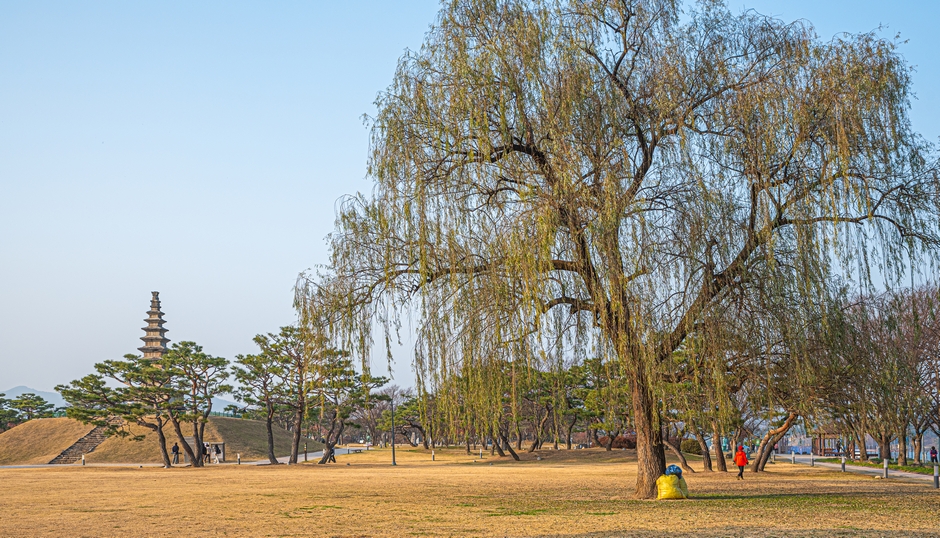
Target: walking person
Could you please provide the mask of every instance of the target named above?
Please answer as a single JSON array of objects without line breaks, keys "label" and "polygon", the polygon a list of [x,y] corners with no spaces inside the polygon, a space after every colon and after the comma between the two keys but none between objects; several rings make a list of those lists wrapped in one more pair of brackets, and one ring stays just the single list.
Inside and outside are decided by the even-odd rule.
[{"label": "walking person", "polygon": [[213,450],[214,463],[217,464],[221,463],[220,462],[221,450],[219,446],[220,445],[214,445]]},{"label": "walking person", "polygon": [[172,451],[173,459],[172,463],[174,464],[178,464],[179,462],[179,456],[180,448],[177,442],[172,447]]},{"label": "walking person", "polygon": [[744,479],[743,472],[748,463],[748,459],[743,446],[738,446],[738,450],[734,457],[734,462],[738,467],[739,471],[736,479],[742,480]]},{"label": "walking person", "polygon": [[930,462],[933,463],[938,463],[938,451],[936,447],[932,446],[929,453],[930,457]]},{"label": "walking person", "polygon": [[209,443],[205,443],[204,446],[204,462],[209,464],[210,460],[210,447]]}]

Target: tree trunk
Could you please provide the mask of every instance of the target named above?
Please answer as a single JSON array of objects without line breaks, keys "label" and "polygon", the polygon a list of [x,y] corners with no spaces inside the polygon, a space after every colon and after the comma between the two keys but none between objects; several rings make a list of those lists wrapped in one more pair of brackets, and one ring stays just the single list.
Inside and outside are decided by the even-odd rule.
[{"label": "tree trunk", "polygon": [[658,418],[658,412],[651,393],[645,370],[641,364],[633,373],[631,385],[634,425],[637,437],[636,441],[637,467],[636,498],[647,499],[655,498],[657,492],[656,481],[665,471],[665,453],[663,444],[661,427]]},{"label": "tree trunk", "polygon": [[619,429],[614,432],[608,432],[607,438],[607,442],[605,445],[605,451],[612,451],[612,446],[615,440],[620,434],[620,430]]},{"label": "tree trunk", "polygon": [[713,436],[712,441],[718,472],[727,472],[727,465],[721,445],[722,438],[717,427],[717,423],[713,423]]},{"label": "tree trunk", "polygon": [[[318,464],[327,464],[335,452],[335,447],[340,439],[341,439],[345,424],[341,419],[338,425],[336,423],[336,415],[334,411],[334,415],[331,424],[330,430],[325,438],[326,446],[323,451],[323,455]],[[394,442],[394,432],[393,434],[392,442]]]},{"label": "tree trunk", "polygon": [[691,473],[695,473],[694,469],[690,467],[684,455],[681,451],[679,446],[677,446],[670,441],[667,436],[664,440],[665,446],[671,450],[675,456],[679,459],[680,465],[682,469]]},{"label": "tree trunk", "polygon": [[509,441],[506,434],[500,431],[500,436],[505,444],[506,448],[514,460],[519,461],[519,457],[517,453],[513,450]]},{"label": "tree trunk", "polygon": [[275,465],[279,463],[276,457],[274,449],[273,422],[274,410],[273,405],[269,404],[266,419],[267,445],[269,462]]},{"label": "tree trunk", "polygon": [[[866,434],[863,432],[853,431],[853,435],[855,436],[859,449],[859,457],[860,461],[865,462],[869,461],[867,450]],[[854,453],[853,456],[854,459]]]},{"label": "tree trunk", "polygon": [[880,433],[878,439],[879,445],[879,458],[883,461],[891,459],[891,455],[890,444],[893,437],[889,434]]},{"label": "tree trunk", "polygon": [[495,450],[499,455],[501,457],[505,457],[505,452],[503,451],[501,446],[502,440],[494,436],[494,431],[492,427],[490,429],[490,436],[492,440],[492,446],[491,450]]},{"label": "tree trunk", "polygon": [[913,439],[914,457],[914,462],[917,466],[923,463],[922,459],[923,443],[923,432],[915,432],[915,435]]},{"label": "tree trunk", "polygon": [[204,422],[201,423],[199,417],[197,416],[192,423],[194,442],[197,448],[197,453],[200,458],[200,466],[204,465],[204,461],[208,453],[206,452],[203,432],[204,434]]},{"label": "tree trunk", "polygon": [[202,458],[198,455],[199,453],[187,442],[183,433],[181,425],[177,418],[171,412],[169,416],[171,423],[182,447],[184,451],[189,458],[193,467],[200,467],[204,466]]},{"label": "tree trunk", "polygon": [[317,464],[325,464],[329,462],[330,458],[333,454],[335,449],[335,444],[327,442],[325,445],[321,459]]},{"label": "tree trunk", "polygon": [[898,465],[907,466],[907,437],[905,432],[901,432],[898,437],[899,446],[898,453]]},{"label": "tree trunk", "polygon": [[773,451],[773,448],[792,426],[798,417],[798,414],[794,412],[789,412],[788,416],[783,425],[775,429],[769,429],[761,441],[758,450],[758,452],[752,463],[751,468],[752,472],[758,472],[763,471],[770,456]]},{"label": "tree trunk", "polygon": [[523,442],[522,438],[521,429],[518,423],[515,425],[516,441],[516,450],[522,451],[522,442]]},{"label": "tree trunk", "polygon": [[555,451],[559,450],[559,426],[557,408],[553,407],[552,414],[553,412],[553,448]]},{"label": "tree trunk", "polygon": [[568,424],[566,432],[566,446],[567,450],[572,450],[572,433],[573,429],[576,424],[577,420],[577,415],[572,417],[572,421]]},{"label": "tree trunk", "polygon": [[701,432],[696,429],[695,436],[699,444],[702,454],[703,468],[705,472],[713,472],[712,466],[712,462],[708,446],[704,437]]},{"label": "tree trunk", "polygon": [[164,422],[161,416],[156,416],[156,428],[150,428],[156,430],[159,445],[164,464],[164,468],[171,468],[172,464],[170,458],[167,448],[166,438],[163,430]]},{"label": "tree trunk", "polygon": [[[289,460],[289,464],[298,464],[298,457],[303,420],[306,410],[305,398],[303,394],[298,395],[297,407],[294,414],[291,452]],[[301,388],[301,392],[305,389]]]}]

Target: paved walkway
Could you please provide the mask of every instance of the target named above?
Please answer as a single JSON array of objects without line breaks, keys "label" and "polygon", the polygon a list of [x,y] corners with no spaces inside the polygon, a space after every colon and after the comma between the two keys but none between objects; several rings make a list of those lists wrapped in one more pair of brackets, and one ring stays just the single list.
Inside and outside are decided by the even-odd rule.
[{"label": "paved walkway", "polygon": [[[933,476],[889,469],[888,479],[901,478],[923,481],[933,484]],[[846,462],[846,472],[850,472],[875,476],[883,476],[883,469],[852,465]],[[814,464],[817,467],[839,470],[841,471],[841,463],[835,463],[821,462],[817,459]],[[795,455],[795,462],[799,464],[811,465],[811,456],[807,455]],[[777,463],[791,463],[791,455],[777,455]]]},{"label": "paved walkway", "polygon": [[[335,456],[349,454],[355,451],[362,451],[366,449],[362,448],[343,448],[335,447]],[[309,452],[306,454],[308,462],[317,462],[323,455],[323,450],[315,452]],[[269,465],[270,461],[267,459],[249,462],[244,462],[245,464],[256,465]],[[277,458],[278,463],[287,464],[289,460],[289,456]],[[304,453],[300,453],[298,456],[298,462],[304,462]]]},{"label": "paved walkway", "polygon": [[[0,466],[0,469],[54,468],[81,467],[81,462],[71,464],[45,464],[23,465],[10,465]],[[145,463],[141,464],[133,463],[87,463],[85,467],[155,467],[162,468],[164,464],[156,463]],[[337,456],[350,454],[355,451],[366,450],[362,448],[341,448],[337,447],[334,452]],[[308,462],[315,462],[322,458],[323,452],[318,450],[317,452],[309,452],[306,454]],[[245,461],[241,464],[248,465],[270,465],[269,459],[255,461]],[[279,457],[278,462],[283,464],[287,464],[289,460],[289,456]],[[237,464],[237,460],[233,459],[222,464],[223,465],[233,465]],[[297,455],[300,462],[304,462],[304,453]],[[211,463],[207,466],[211,466],[218,465]]]}]

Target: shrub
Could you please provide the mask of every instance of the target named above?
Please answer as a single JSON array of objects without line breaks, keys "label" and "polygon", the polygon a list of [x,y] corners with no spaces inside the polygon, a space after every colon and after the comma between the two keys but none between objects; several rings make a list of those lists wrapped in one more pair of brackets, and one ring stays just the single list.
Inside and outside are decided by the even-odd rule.
[{"label": "shrub", "polygon": [[[613,449],[620,449],[624,448],[629,449],[636,449],[636,440],[635,435],[631,434],[626,435],[621,435],[614,438],[612,446]],[[600,447],[606,447],[609,437],[607,436],[599,436]]]},{"label": "shrub", "polygon": [[690,454],[701,455],[702,453],[701,447],[698,441],[694,439],[686,439],[681,442],[680,449],[682,452]]}]

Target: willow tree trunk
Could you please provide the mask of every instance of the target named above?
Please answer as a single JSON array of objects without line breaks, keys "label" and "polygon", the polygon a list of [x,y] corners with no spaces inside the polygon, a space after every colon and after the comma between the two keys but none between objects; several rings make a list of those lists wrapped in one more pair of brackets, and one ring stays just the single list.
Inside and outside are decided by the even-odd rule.
[{"label": "willow tree trunk", "polygon": [[899,446],[898,451],[898,465],[906,466],[908,462],[907,461],[907,440],[906,436],[903,431],[898,437],[898,442]]},{"label": "willow tree trunk", "polygon": [[500,430],[500,436],[505,444],[506,448],[514,460],[519,461],[519,457],[517,453],[512,448],[507,435]]},{"label": "willow tree trunk", "polygon": [[689,466],[686,458],[680,449],[681,445],[679,446],[676,445],[669,440],[667,435],[664,439],[664,443],[667,448],[679,459],[680,465],[682,469],[691,473],[695,473],[695,470]]},{"label": "willow tree trunk", "polygon": [[891,460],[891,455],[890,444],[893,437],[889,434],[883,433],[878,435],[879,449],[879,457],[882,461]]},{"label": "willow tree trunk", "polygon": [[724,454],[721,445],[722,438],[717,427],[717,423],[713,423],[713,433],[712,442],[716,460],[717,470],[721,472],[727,472],[727,466]]},{"label": "willow tree trunk", "polygon": [[863,432],[854,431],[853,434],[855,436],[859,451],[859,457],[860,461],[865,462],[869,461],[867,449],[866,434]]},{"label": "willow tree trunk", "polygon": [[503,443],[502,439],[494,435],[492,428],[490,431],[490,435],[492,439],[492,449],[498,453],[500,457],[505,457],[506,455],[502,448],[502,443]]},{"label": "willow tree trunk", "polygon": [[656,481],[665,471],[665,453],[662,437],[661,426],[657,414],[657,410],[646,373],[641,365],[632,372],[631,388],[634,425],[636,432],[637,474],[636,491],[636,497],[643,499],[655,498],[657,492]]},{"label": "willow tree trunk", "polygon": [[917,432],[913,438],[914,458],[914,464],[919,465],[923,463],[921,455],[923,450],[923,432]]},{"label": "willow tree trunk", "polygon": [[709,449],[707,443],[703,434],[696,429],[695,436],[701,449],[703,468],[705,472],[713,472],[712,462]]},{"label": "willow tree trunk", "polygon": [[758,472],[763,471],[772,452],[774,447],[792,426],[798,417],[798,413],[790,412],[783,425],[774,429],[769,429],[762,439],[759,446],[757,454],[752,463],[751,468],[752,472]]}]

